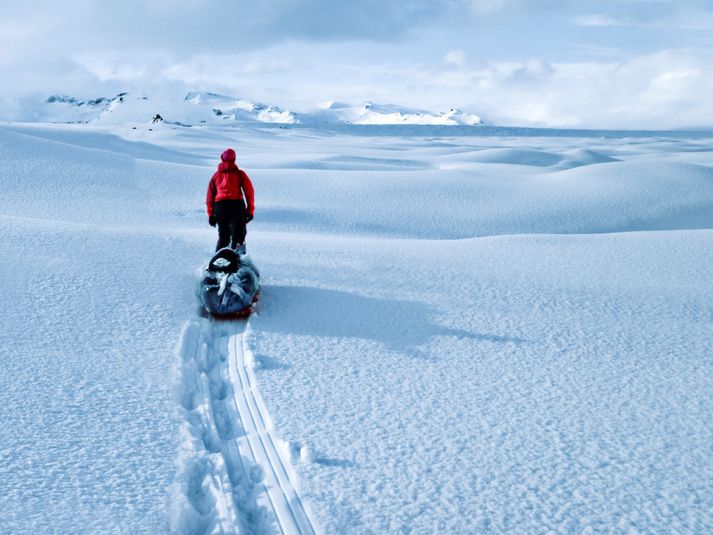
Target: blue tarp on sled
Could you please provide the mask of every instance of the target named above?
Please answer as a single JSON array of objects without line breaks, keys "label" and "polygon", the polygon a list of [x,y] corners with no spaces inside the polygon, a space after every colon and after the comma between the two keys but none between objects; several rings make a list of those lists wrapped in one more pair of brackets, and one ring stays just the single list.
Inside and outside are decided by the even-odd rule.
[{"label": "blue tarp on sled", "polygon": [[214,316],[237,316],[249,314],[252,304],[257,300],[259,289],[259,272],[250,259],[244,256],[240,256],[229,248],[219,250],[209,263],[202,276],[199,288],[199,295],[202,303],[208,312]]}]

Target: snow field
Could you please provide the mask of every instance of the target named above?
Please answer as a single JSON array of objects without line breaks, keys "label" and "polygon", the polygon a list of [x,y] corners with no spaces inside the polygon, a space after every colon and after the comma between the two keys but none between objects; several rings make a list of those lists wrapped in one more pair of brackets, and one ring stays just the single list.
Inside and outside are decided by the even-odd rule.
[{"label": "snow field", "polygon": [[[153,128],[8,125],[0,128],[0,286],[6,305],[0,309],[0,404],[0,532],[140,532],[277,533],[292,518],[297,530],[329,533],[618,532],[709,532],[713,523],[711,309],[713,148],[705,136],[630,136],[449,135],[448,130],[338,131],[243,128]],[[224,146],[234,146],[257,188],[257,217],[250,227],[247,247],[263,274],[262,298],[246,332],[239,323],[214,324],[197,316],[194,269],[209,256],[216,236],[206,224],[202,204],[215,159]]]},{"label": "snow field", "polygon": [[[710,277],[711,236],[704,232],[580,236],[504,237],[454,242],[344,241],[276,235],[261,236],[262,272],[274,274],[279,264],[282,277],[266,281],[249,343],[256,354],[258,382],[277,428],[288,441],[311,447],[315,462],[298,466],[302,488],[328,532],[391,532],[406,528],[413,532],[563,532],[595,530],[699,532],[710,524],[710,410],[710,290],[702,291]],[[335,262],[327,269],[320,265],[319,254]],[[374,278],[377,266],[388,266]],[[319,279],[304,274],[318,272]]]},{"label": "snow field", "polygon": [[[174,481],[177,421],[172,395],[173,348],[182,320],[195,309],[193,298],[177,291],[193,283],[193,276],[175,270],[187,253],[186,248],[178,252],[174,240],[93,229],[87,225],[1,216],[0,221],[0,261],[2,301],[0,316],[0,403],[4,409],[0,413],[0,531],[4,533],[78,533],[123,532],[146,533],[167,532],[169,525],[167,493]],[[152,271],[146,273],[147,258],[151,258]],[[163,305],[170,294],[170,307]]]}]

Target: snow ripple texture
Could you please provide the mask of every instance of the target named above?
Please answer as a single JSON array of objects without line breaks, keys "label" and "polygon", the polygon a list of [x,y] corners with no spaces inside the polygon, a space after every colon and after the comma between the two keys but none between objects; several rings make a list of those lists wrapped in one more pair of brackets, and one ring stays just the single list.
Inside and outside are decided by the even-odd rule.
[{"label": "snow ripple texture", "polygon": [[173,517],[173,530],[178,533],[264,534],[311,535],[318,532],[298,491],[295,475],[289,463],[288,448],[277,437],[257,387],[252,368],[253,357],[246,344],[246,335],[250,325],[245,321],[216,322],[203,320],[189,323],[184,328],[179,350],[182,362],[179,401],[186,418],[182,431],[184,438],[179,458],[182,474],[175,502],[177,509]]}]

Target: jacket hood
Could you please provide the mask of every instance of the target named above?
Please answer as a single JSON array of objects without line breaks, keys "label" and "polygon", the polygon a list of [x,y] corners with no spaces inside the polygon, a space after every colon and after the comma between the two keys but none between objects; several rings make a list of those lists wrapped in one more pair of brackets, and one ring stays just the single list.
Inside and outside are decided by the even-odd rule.
[{"label": "jacket hood", "polygon": [[222,173],[229,172],[237,172],[238,168],[235,162],[233,161],[222,161],[218,166],[218,171]]}]

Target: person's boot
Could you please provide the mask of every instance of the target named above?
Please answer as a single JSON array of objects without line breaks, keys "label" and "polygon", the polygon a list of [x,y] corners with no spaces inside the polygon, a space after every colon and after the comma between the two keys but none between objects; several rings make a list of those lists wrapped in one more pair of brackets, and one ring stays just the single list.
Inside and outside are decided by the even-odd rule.
[{"label": "person's boot", "polygon": [[237,244],[234,248],[235,252],[239,255],[244,256],[242,255],[246,255],[246,247],[244,243],[240,244]]}]

